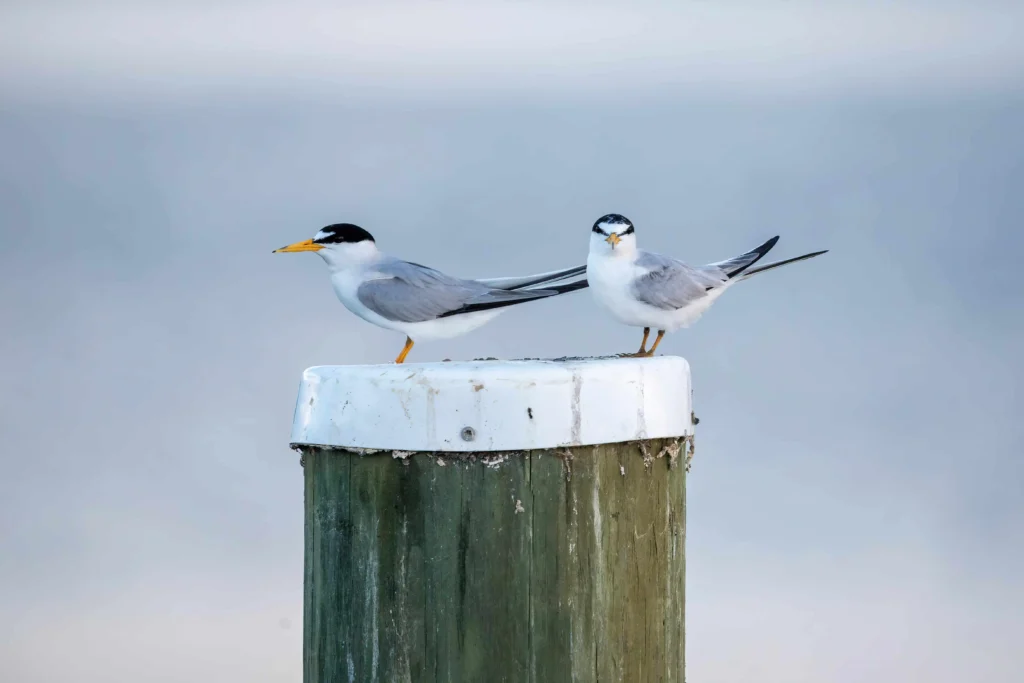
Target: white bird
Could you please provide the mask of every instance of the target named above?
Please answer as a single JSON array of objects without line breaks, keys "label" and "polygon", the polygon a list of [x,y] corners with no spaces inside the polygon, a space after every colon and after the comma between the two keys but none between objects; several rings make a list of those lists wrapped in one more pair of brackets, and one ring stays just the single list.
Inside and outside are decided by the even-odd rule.
[{"label": "white bird", "polygon": [[471,280],[450,276],[428,267],[391,257],[378,250],[373,236],[361,227],[347,222],[325,226],[311,239],[285,246],[273,252],[317,252],[328,265],[335,293],[346,308],[361,318],[380,327],[405,333],[406,344],[394,362],[403,363],[415,342],[456,337],[471,331],[490,321],[509,306],[567,293],[587,287],[586,278],[560,284],[556,283],[584,274],[586,265],[529,276]]},{"label": "white bird", "polygon": [[[633,223],[620,214],[608,214],[598,219],[592,229],[586,272],[592,294],[598,303],[623,324],[645,328],[639,352],[621,355],[633,357],[651,357],[665,334],[693,324],[731,285],[756,273],[824,254],[826,249],[751,269],[776,243],[780,237],[774,237],[755,249],[734,258],[695,268],[673,258],[638,249]],[[645,349],[651,328],[659,330],[651,350]]]}]

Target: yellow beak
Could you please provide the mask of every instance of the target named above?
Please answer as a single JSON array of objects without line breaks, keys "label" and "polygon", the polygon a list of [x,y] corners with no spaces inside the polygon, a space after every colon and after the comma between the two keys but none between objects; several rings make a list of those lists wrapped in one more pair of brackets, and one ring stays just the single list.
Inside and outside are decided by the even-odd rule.
[{"label": "yellow beak", "polygon": [[301,241],[275,250],[271,253],[280,253],[303,252],[309,251],[314,252],[323,249],[322,245],[314,243],[312,239]]},{"label": "yellow beak", "polygon": [[620,237],[616,233],[612,233],[608,235],[605,241],[609,243],[613,248],[621,241]]}]

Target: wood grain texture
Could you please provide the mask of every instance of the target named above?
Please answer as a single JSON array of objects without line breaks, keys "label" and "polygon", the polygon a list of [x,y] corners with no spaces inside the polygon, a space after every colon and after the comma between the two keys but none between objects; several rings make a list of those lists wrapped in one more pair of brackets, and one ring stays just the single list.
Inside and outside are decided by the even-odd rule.
[{"label": "wood grain texture", "polygon": [[385,453],[362,456],[342,450],[305,449],[305,508],[304,679],[306,683],[427,681],[431,682],[684,681],[685,535],[685,459],[666,456],[667,440],[481,457],[417,454],[401,460]]}]

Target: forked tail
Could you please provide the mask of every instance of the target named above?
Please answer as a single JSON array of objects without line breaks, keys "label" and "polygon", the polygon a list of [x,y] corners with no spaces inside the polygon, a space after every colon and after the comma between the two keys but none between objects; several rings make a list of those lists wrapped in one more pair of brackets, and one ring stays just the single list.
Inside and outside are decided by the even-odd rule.
[{"label": "forked tail", "polygon": [[770,270],[781,266],[796,262],[805,260],[827,253],[829,250],[822,250],[779,261],[774,262],[746,270],[741,275],[740,279],[745,279],[755,274]]}]

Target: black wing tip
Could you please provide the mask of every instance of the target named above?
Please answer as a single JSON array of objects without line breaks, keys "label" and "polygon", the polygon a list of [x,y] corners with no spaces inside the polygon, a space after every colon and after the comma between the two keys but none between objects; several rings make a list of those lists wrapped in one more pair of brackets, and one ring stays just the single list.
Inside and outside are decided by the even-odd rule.
[{"label": "black wing tip", "polygon": [[755,264],[762,258],[776,245],[781,236],[776,235],[765,242],[761,245],[744,255],[757,254],[755,258],[745,265],[727,273],[727,277],[731,279],[741,274]]},{"label": "black wing tip", "polygon": [[583,289],[589,286],[588,279],[584,278],[567,284],[527,291],[535,292],[537,296],[501,301],[497,301],[467,305],[438,316],[440,318],[505,307],[543,299]]},{"label": "black wing tip", "polygon": [[768,240],[755,251],[757,251],[763,254],[768,252],[772,248],[776,245],[781,236],[777,235]]},{"label": "black wing tip", "polygon": [[556,295],[564,294],[586,288],[590,285],[586,277],[572,282],[557,286],[544,288],[544,289],[554,291]]},{"label": "black wing tip", "polygon": [[584,263],[584,265],[578,266],[562,271],[558,275],[539,278],[508,288],[508,291],[516,291],[525,289],[540,284],[562,280],[584,273],[587,267]]}]

